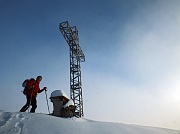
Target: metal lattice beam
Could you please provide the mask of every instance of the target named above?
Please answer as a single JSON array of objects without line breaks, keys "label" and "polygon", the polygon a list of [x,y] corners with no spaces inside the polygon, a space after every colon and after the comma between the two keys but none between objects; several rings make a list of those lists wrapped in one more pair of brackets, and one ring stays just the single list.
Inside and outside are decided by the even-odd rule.
[{"label": "metal lattice beam", "polygon": [[70,94],[71,98],[73,101],[76,107],[76,111],[75,112],[76,116],[80,117],[84,116],[83,109],[83,105],[82,90],[81,73],[81,69],[80,62],[84,62],[85,60],[85,56],[79,44],[78,31],[76,27],[77,26],[71,27],[68,22],[68,21],[60,23],[60,24],[59,28],[61,32],[69,46],[70,50]]}]

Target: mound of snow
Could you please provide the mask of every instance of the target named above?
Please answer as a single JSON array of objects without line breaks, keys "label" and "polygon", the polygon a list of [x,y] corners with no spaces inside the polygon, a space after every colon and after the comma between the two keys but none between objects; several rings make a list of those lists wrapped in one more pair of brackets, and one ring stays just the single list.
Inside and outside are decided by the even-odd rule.
[{"label": "mound of snow", "polygon": [[63,118],[51,116],[50,115],[31,113],[24,113],[16,112],[18,113],[2,112],[1,110],[0,115],[0,133],[3,134],[180,134],[180,131],[160,128],[146,127],[143,126],[129,125],[117,123],[112,123],[102,122],[92,121],[81,118]]},{"label": "mound of snow", "polygon": [[50,97],[54,97],[63,96],[69,99],[66,93],[62,90],[56,90],[52,92]]}]

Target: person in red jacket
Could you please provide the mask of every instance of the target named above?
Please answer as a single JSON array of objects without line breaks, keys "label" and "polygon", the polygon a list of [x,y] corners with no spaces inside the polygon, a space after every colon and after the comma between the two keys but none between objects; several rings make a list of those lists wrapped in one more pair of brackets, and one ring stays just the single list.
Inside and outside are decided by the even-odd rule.
[{"label": "person in red jacket", "polygon": [[32,113],[34,113],[37,107],[37,99],[36,101],[37,94],[42,92],[48,88],[44,87],[44,88],[40,90],[40,89],[39,85],[42,79],[42,76],[38,76],[35,81],[31,80],[31,81],[27,83],[27,87],[29,87],[28,92],[27,90],[26,97],[27,101],[25,105],[21,108],[20,112],[24,112],[29,108],[30,104],[32,107],[30,111]]}]

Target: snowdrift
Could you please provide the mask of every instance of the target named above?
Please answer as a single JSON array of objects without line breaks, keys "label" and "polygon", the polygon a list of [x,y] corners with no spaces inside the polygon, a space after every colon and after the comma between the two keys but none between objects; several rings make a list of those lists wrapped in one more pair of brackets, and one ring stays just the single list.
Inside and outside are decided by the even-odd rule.
[{"label": "snowdrift", "polygon": [[0,111],[0,134],[180,134],[180,130],[175,130],[160,128],[148,127],[133,125],[129,125],[117,123],[100,122],[96,121],[89,120],[81,118],[61,118],[43,114],[31,113],[22,113],[18,112],[14,113]]}]

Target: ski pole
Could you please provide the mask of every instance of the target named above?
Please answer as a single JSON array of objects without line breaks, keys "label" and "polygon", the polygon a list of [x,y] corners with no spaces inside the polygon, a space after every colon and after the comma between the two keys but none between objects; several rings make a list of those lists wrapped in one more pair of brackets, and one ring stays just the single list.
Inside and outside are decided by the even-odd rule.
[{"label": "ski pole", "polygon": [[50,114],[49,106],[47,97],[47,93],[45,89],[46,98],[48,110],[49,114]]}]

